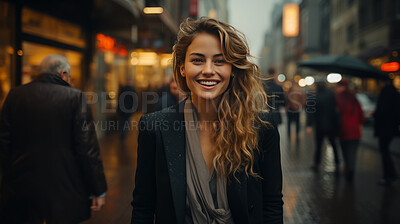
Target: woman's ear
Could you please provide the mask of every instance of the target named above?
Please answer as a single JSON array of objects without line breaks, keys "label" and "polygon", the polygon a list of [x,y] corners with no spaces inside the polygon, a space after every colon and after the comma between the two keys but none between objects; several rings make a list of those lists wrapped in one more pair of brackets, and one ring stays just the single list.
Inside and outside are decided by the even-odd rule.
[{"label": "woman's ear", "polygon": [[182,64],[180,67],[180,72],[183,77],[185,77],[184,68],[184,67]]}]

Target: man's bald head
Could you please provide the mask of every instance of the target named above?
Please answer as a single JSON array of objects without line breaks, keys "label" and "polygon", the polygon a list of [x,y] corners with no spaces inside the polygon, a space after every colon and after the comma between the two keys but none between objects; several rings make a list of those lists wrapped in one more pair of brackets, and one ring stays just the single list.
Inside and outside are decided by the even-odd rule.
[{"label": "man's bald head", "polygon": [[65,80],[65,81],[70,82],[70,69],[71,67],[66,57],[65,57],[61,55],[54,54],[48,56],[44,58],[40,64],[39,68],[39,72],[42,73],[54,74],[59,76]]}]

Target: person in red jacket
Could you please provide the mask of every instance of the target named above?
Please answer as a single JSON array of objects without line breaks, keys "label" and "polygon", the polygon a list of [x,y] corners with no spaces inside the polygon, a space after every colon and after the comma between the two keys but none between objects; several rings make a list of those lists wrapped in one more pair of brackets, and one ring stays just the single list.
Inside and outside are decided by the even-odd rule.
[{"label": "person in red jacket", "polygon": [[340,115],[341,124],[339,133],[340,143],[345,164],[345,168],[344,169],[347,181],[352,181],[354,175],[356,162],[358,144],[361,137],[361,131],[362,125],[365,121],[365,117],[359,102],[356,98],[354,93],[348,88],[348,82],[346,79],[342,79],[341,81],[337,83],[336,90],[336,100],[338,108]]}]

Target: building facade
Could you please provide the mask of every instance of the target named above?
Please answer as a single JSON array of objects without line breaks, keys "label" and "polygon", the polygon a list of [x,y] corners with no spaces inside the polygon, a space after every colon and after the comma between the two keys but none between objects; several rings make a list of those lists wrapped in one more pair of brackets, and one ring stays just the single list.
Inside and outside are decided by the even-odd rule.
[{"label": "building facade", "polygon": [[199,17],[205,16],[208,17],[220,20],[220,21],[229,22],[228,19],[229,17],[227,4],[228,0],[217,0],[219,1],[211,0],[198,0]]},{"label": "building facade", "polygon": [[298,37],[293,39],[288,49],[294,49],[287,52],[286,63],[290,63],[292,70],[296,69],[296,73],[301,73],[302,76],[312,75],[314,76],[318,74],[318,72],[313,70],[302,68],[300,72],[298,71],[297,62],[321,56],[329,53],[330,35],[330,8],[331,10],[330,0],[303,0],[300,4],[299,23],[300,29]]},{"label": "building facade", "polygon": [[[396,0],[354,0],[350,1],[344,0],[332,0],[331,33],[330,54],[346,54],[360,58],[379,69],[385,63],[394,62],[399,63],[400,59],[399,55],[400,51],[400,2]],[[362,89],[371,92],[378,92],[376,81],[372,79],[358,80]],[[394,81],[395,86],[400,90],[400,75],[399,70],[390,72],[390,76]]]},{"label": "building facade", "polygon": [[93,111],[97,120],[102,121],[115,120],[115,114],[118,98],[118,88],[129,80],[134,80],[135,87],[139,92],[149,89],[161,88],[163,84],[163,78],[170,70],[169,60],[178,28],[178,21],[181,17],[181,0],[155,1],[164,8],[164,12],[156,15],[147,15],[142,12],[148,1],[143,0],[101,0],[91,1],[69,0],[51,1],[39,0],[35,1],[23,0],[14,1],[0,0],[0,75],[0,107],[11,88],[30,82],[38,75],[38,67],[41,60],[49,54],[60,54],[66,56],[71,65],[72,86],[86,92],[89,103],[93,105]]}]

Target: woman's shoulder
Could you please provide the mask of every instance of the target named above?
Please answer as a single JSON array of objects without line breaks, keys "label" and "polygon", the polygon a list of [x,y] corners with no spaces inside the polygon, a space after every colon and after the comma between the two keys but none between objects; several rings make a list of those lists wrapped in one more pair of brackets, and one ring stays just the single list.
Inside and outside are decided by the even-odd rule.
[{"label": "woman's shoulder", "polygon": [[179,127],[181,126],[179,122],[184,120],[183,111],[183,106],[182,102],[180,103],[175,105],[158,111],[146,114],[145,114],[140,118],[139,125],[139,130],[143,131],[147,131],[170,130],[172,126],[173,127]]},{"label": "woman's shoulder", "polygon": [[181,102],[175,105],[165,108],[161,110],[145,114],[141,117],[141,120],[146,121],[155,121],[166,120],[174,118],[176,118],[177,115],[182,114],[183,114],[183,109],[184,101]]},{"label": "woman's shoulder", "polygon": [[271,118],[271,113],[260,113],[259,115],[262,121],[262,123],[258,125],[258,146],[262,155],[266,153],[271,153],[275,152],[280,151],[280,136],[277,128],[271,123],[270,124]]}]

